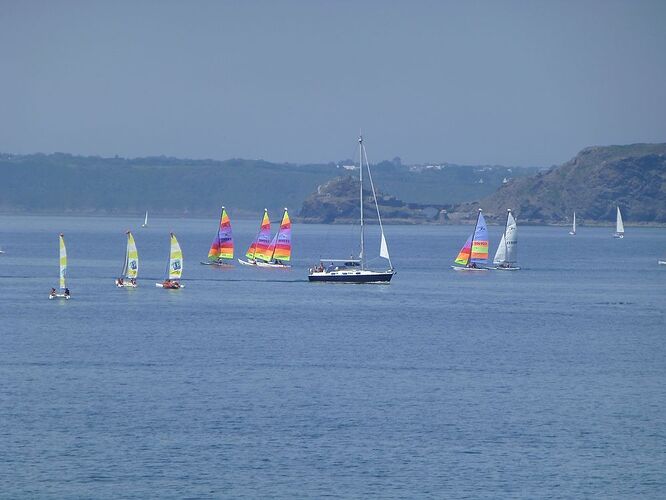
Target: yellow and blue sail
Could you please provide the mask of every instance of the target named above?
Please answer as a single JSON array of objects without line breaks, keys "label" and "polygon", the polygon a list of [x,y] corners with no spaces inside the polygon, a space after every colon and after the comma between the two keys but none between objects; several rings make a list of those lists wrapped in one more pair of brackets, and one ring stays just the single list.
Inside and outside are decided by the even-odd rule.
[{"label": "yellow and blue sail", "polygon": [[183,256],[181,248],[174,233],[170,233],[170,251],[168,273],[168,280],[176,280],[181,279],[183,267]]}]

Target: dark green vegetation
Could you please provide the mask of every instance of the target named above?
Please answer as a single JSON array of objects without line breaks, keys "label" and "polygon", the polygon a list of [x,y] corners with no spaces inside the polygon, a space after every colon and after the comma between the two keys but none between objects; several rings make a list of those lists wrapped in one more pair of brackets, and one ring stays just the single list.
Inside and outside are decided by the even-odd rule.
[{"label": "dark green vegetation", "polygon": [[519,221],[533,223],[568,223],[575,209],[578,222],[614,221],[618,204],[622,211],[625,224],[640,223],[666,223],[666,144],[635,144],[624,146],[592,147],[583,150],[569,162],[531,177],[513,180],[477,204],[466,204],[456,207],[455,212],[449,214],[452,220],[464,220],[475,216],[477,206],[482,207],[487,218],[499,222],[505,218],[507,208],[513,208]]},{"label": "dark green vegetation", "polygon": [[[48,155],[0,155],[0,175],[2,179],[2,190],[0,196],[0,212],[13,213],[138,214],[147,209],[154,215],[216,214],[223,203],[237,216],[266,208],[278,210],[285,206],[297,212],[308,195],[328,181],[347,173],[343,166],[332,163],[315,165],[278,164],[259,160],[187,160],[163,157],[152,157],[136,159],[85,157],[57,153]],[[477,199],[494,191],[505,177],[527,175],[536,172],[534,168],[474,167],[451,165],[431,167],[420,166],[412,167],[404,166],[396,159],[391,162],[382,162],[372,168],[378,188],[402,199],[417,203],[453,203]]]}]

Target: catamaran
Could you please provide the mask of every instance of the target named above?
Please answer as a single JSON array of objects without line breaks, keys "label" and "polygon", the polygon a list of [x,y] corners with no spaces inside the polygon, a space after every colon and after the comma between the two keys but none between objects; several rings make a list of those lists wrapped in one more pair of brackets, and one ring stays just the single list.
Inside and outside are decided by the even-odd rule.
[{"label": "catamaran", "polygon": [[182,275],[183,265],[183,256],[181,248],[174,233],[170,233],[170,253],[166,271],[167,277],[162,283],[155,283],[156,287],[170,289],[177,289],[185,287],[179,281]]},{"label": "catamaran", "polygon": [[267,253],[270,256],[267,262],[256,260],[256,265],[260,267],[283,268],[290,268],[289,262],[291,257],[291,224],[287,208],[285,208],[279,229],[269,246]]},{"label": "catamaran", "polygon": [[[308,280],[312,282],[366,283],[389,283],[396,272],[392,265],[385,236],[373,181],[362,136],[358,138],[359,148],[360,212],[360,250],[358,259],[322,259],[320,263],[309,270]],[[375,271],[366,268],[364,226],[363,166],[364,160],[367,171],[378,220],[381,235],[379,256],[388,261],[388,269],[384,271]]]},{"label": "catamaran", "polygon": [[495,255],[493,261],[496,270],[519,270],[520,268],[515,265],[517,261],[517,225],[512,213],[511,209],[507,209],[507,219],[505,225],[505,229]]},{"label": "catamaran", "polygon": [[122,288],[137,288],[137,283],[136,279],[138,274],[138,252],[132,233],[127,230],[127,239],[126,254],[121,274],[119,278],[117,278],[115,282],[117,287]]},{"label": "catamaran", "polygon": [[256,266],[258,261],[268,262],[270,259],[269,246],[270,248],[271,236],[270,221],[267,209],[265,209],[260,227],[256,237],[246,252],[246,256],[247,260],[238,259],[240,264]]},{"label": "catamaran", "polygon": [[145,227],[144,228],[148,226],[148,211],[146,211],[145,216],[144,222],[141,227]]},{"label": "catamaran", "polygon": [[219,266],[230,266],[233,258],[234,249],[231,224],[230,219],[226,212],[225,207],[222,207],[221,215],[217,233],[211,245],[208,256],[208,261],[202,261],[201,264]]},{"label": "catamaran", "polygon": [[573,219],[572,230],[568,233],[571,235],[576,235],[576,214],[574,210],[573,215]]},{"label": "catamaran", "polygon": [[459,266],[450,266],[457,271],[487,271],[488,267],[479,266],[479,264],[486,264],[488,259],[488,233],[486,223],[482,213],[482,209],[479,209],[474,229],[457,256],[455,262]]},{"label": "catamaran", "polygon": [[617,206],[616,221],[616,230],[614,234],[613,235],[614,238],[620,238],[620,239],[624,237],[624,227],[622,218],[619,206]]},{"label": "catamaran", "polygon": [[48,299],[63,299],[70,300],[70,292],[66,285],[67,257],[64,236],[61,232],[59,236],[59,264],[60,268],[59,281],[59,288],[64,291],[61,293],[56,292],[56,288],[52,288]]}]

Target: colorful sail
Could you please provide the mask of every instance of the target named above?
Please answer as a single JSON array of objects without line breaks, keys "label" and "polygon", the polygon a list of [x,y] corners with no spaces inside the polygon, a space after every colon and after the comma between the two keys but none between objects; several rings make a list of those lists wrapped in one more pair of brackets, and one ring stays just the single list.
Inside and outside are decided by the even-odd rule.
[{"label": "colorful sail", "polygon": [[285,209],[278,233],[275,238],[274,248],[272,250],[272,260],[289,261],[291,256],[291,224],[287,209]]},{"label": "colorful sail", "polygon": [[127,234],[127,242],[126,257],[122,275],[126,278],[131,279],[136,279],[138,275],[138,253],[134,239],[132,233],[128,231]]},{"label": "colorful sail", "polygon": [[271,255],[269,252],[270,243],[271,239],[270,235],[271,231],[270,226],[270,221],[267,210],[265,209],[259,232],[258,233],[256,238],[246,253],[246,257],[251,260],[260,259],[266,261],[270,260]]},{"label": "colorful sail", "polygon": [[470,235],[461,249],[456,259],[455,258],[455,263],[462,265],[467,265],[469,261],[471,254],[472,239],[472,235]]},{"label": "colorful sail", "polygon": [[67,256],[64,238],[64,234],[59,234],[59,264],[60,268],[59,285],[60,289],[66,289],[66,282],[65,280],[67,268]]},{"label": "colorful sail", "polygon": [[183,256],[182,251],[178,242],[175,235],[171,232],[170,248],[170,252],[168,274],[168,280],[177,280],[181,278],[183,265]]},{"label": "colorful sail", "polygon": [[224,207],[223,206],[217,234],[212,244],[207,258],[212,261],[216,261],[220,259],[233,259],[233,240],[230,219],[228,216]]},{"label": "colorful sail", "polygon": [[470,262],[477,263],[486,263],[488,259],[488,232],[485,220],[481,212],[479,212],[475,231],[471,246]]}]

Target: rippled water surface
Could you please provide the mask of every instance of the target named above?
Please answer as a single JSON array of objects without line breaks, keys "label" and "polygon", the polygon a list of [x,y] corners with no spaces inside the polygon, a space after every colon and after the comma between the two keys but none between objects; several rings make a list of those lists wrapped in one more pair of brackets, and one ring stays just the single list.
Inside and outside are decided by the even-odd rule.
[{"label": "rippled water surface", "polygon": [[[322,257],[346,257],[356,249],[357,228],[294,225],[294,269],[285,271],[241,267],[225,270],[202,266],[217,223],[216,219],[154,219],[148,229],[139,229],[141,219],[0,217],[0,337],[0,497],[191,498],[221,497],[344,498],[535,498],[540,497],[663,498],[666,483],[666,267],[656,263],[666,256],[666,230],[628,227],[625,240],[611,239],[612,228],[581,228],[575,238],[564,228],[520,227],[520,272],[456,273],[449,268],[470,227],[387,226],[387,237],[397,274],[390,286],[308,284],[307,267]],[[176,232],[184,251],[184,290],[168,291],[155,288],[154,282],[163,278],[170,229]],[[115,289],[113,279],[121,269],[127,228],[134,229],[141,262],[138,290]],[[73,298],[69,302],[47,300],[48,290],[57,284],[57,234],[64,231],[70,256],[69,283]],[[256,221],[233,221],[238,253],[243,253],[256,231]],[[371,230],[367,241],[372,254],[378,254],[378,239]],[[502,229],[490,227],[492,252]]]}]

